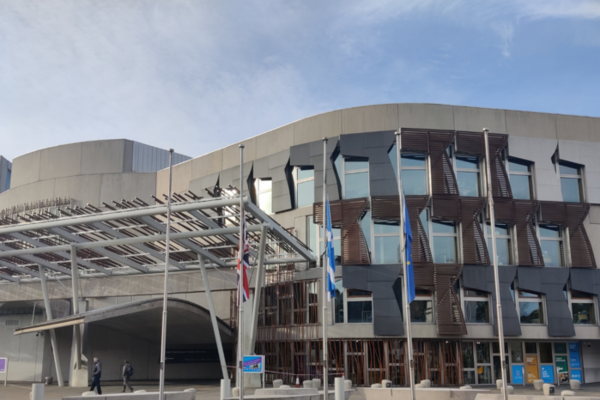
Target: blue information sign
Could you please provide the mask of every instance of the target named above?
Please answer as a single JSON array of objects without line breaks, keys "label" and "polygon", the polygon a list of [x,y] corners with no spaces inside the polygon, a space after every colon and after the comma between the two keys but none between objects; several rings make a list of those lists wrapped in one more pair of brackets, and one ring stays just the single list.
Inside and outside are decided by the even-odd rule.
[{"label": "blue information sign", "polygon": [[553,383],[555,382],[554,377],[554,369],[552,365],[542,365],[541,368],[541,376],[544,383]]},{"label": "blue information sign", "polygon": [[513,375],[512,379],[512,383],[515,384],[523,384],[523,368],[525,368],[521,365],[513,365],[512,368],[512,375]]},{"label": "blue information sign", "polygon": [[581,371],[582,370],[571,370],[571,379],[575,379],[580,381],[581,382],[582,382]]},{"label": "blue information sign", "polygon": [[581,364],[579,350],[579,343],[569,343],[569,356],[570,368],[581,368]]},{"label": "blue information sign", "polygon": [[243,373],[264,373],[264,356],[260,355],[255,355],[251,356],[243,356]]}]

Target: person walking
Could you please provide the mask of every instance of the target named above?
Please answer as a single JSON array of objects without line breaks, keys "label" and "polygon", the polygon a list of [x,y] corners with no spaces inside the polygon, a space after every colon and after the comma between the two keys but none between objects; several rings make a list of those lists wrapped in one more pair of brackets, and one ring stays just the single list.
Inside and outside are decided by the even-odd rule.
[{"label": "person walking", "polygon": [[132,393],[134,390],[132,386],[130,385],[129,380],[130,378],[133,374],[133,368],[127,359],[126,361],[125,359],[122,372],[123,380],[123,388],[122,392],[125,392],[128,387]]},{"label": "person walking", "polygon": [[101,374],[102,370],[102,365],[99,359],[98,358],[94,358],[93,360],[94,364],[93,375],[93,379],[92,384],[90,388],[90,391],[94,391],[94,388],[98,388],[97,389],[98,396],[102,394],[100,383]]}]

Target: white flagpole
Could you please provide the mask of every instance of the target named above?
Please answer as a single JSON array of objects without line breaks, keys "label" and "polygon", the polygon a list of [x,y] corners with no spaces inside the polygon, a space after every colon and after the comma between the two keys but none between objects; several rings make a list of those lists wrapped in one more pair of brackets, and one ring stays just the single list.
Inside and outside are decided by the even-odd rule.
[{"label": "white flagpole", "polygon": [[244,270],[243,261],[243,254],[245,242],[245,234],[244,230],[245,212],[243,196],[244,185],[243,166],[243,150],[245,146],[243,144],[239,145],[240,151],[240,232],[240,243],[238,257],[239,272],[238,277],[238,360],[238,376],[239,399],[244,400],[243,360],[244,350],[243,338],[244,334],[243,313],[244,304],[242,290],[243,292],[243,274]]},{"label": "white flagpole", "polygon": [[167,322],[167,311],[168,289],[169,256],[170,244],[170,233],[172,190],[172,157],[174,150],[170,148],[169,153],[169,179],[168,190],[167,213],[166,239],[165,262],[164,282],[163,301],[162,329],[161,336],[160,374],[159,387],[159,399],[163,400],[164,396],[165,367],[166,361],[166,344]]},{"label": "white flagpole", "polygon": [[498,336],[500,351],[502,378],[502,387],[504,400],[508,400],[505,355],[504,338],[501,301],[500,295],[499,272],[497,258],[497,251],[495,229],[495,217],[493,197],[491,173],[489,155],[489,151],[488,128],[483,128],[484,137],[487,190],[487,196],[489,211],[490,226],[492,247],[492,254],[496,302],[497,306],[497,318]]},{"label": "white flagpole", "polygon": [[328,400],[328,336],[327,332],[328,328],[327,297],[328,297],[327,284],[328,279],[327,274],[328,265],[327,252],[327,198],[326,171],[327,165],[326,161],[327,155],[327,138],[323,138],[323,214],[322,218],[323,222],[323,245],[324,251],[322,260],[323,276],[323,295],[322,297],[323,307],[323,368],[324,400]]},{"label": "white flagpole", "polygon": [[403,193],[401,178],[401,132],[397,130],[396,135],[397,175],[400,207],[400,239],[401,259],[404,273],[403,286],[404,287],[403,294],[405,306],[406,335],[407,339],[407,351],[409,366],[409,374],[411,399],[415,400],[414,373],[414,368],[413,349],[411,327],[410,323],[411,319],[410,306],[408,299],[408,272],[406,254],[406,239],[404,231],[405,221],[405,203]]}]

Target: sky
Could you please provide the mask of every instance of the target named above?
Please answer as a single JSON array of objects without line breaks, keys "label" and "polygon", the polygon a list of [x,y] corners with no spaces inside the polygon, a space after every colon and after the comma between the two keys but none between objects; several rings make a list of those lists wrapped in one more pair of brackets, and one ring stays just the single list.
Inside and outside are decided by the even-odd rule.
[{"label": "sky", "polygon": [[0,0],[0,154],[10,159],[34,150],[71,142],[115,138],[127,138],[195,157],[314,114],[355,106],[386,103],[436,103],[559,113],[600,117],[600,0],[561,1],[557,0],[301,0]]}]

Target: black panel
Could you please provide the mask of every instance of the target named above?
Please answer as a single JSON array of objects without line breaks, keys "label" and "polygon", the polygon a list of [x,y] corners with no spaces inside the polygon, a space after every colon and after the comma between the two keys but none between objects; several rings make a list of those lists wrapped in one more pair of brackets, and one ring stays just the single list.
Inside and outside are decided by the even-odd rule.
[{"label": "black panel", "polygon": [[[314,170],[315,197],[314,202],[323,202],[323,193],[322,189],[323,183],[323,141],[321,140],[305,144],[290,147],[290,167],[308,167],[312,166]],[[340,199],[338,186],[333,165],[331,161],[331,157],[338,145],[338,137],[330,137],[327,143],[327,192],[331,201]]]},{"label": "black panel", "polygon": [[600,269],[578,268],[570,268],[570,276],[571,288],[574,290],[597,295],[595,296],[600,296]]},{"label": "black panel", "polygon": [[397,278],[401,272],[401,264],[389,264],[387,265],[357,266],[344,266],[342,271],[343,275],[343,287],[349,289],[357,289],[369,291],[373,292],[373,322],[375,335],[404,335],[404,331],[403,322],[400,310],[401,298],[399,289],[396,283],[401,281]]},{"label": "black panel", "polygon": [[[510,291],[510,287],[514,281],[516,274],[516,267],[510,266],[499,266],[500,292],[503,320],[503,328],[505,336],[521,336],[521,329],[519,319],[513,299]],[[463,287],[484,291],[492,293],[492,301],[494,318],[493,321],[495,335],[497,335],[496,303],[494,276],[492,266],[463,266]]]},{"label": "black panel", "polygon": [[372,132],[342,135],[340,138],[340,151],[343,156],[348,157],[361,157],[368,158],[369,162],[369,175],[371,196],[379,196],[398,195],[397,180],[391,163],[388,154],[389,149],[393,146],[395,139],[394,131],[384,131],[382,132]]},{"label": "black panel", "polygon": [[571,313],[568,306],[568,302],[564,295],[563,290],[567,282],[569,275],[569,269],[563,268],[547,268],[525,267],[518,267],[519,288],[526,290],[546,294],[546,300],[547,319],[548,329],[548,335],[554,337],[564,337],[575,336],[574,326]]}]

